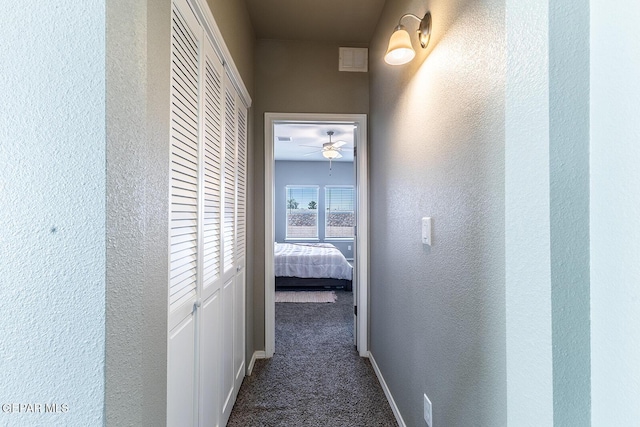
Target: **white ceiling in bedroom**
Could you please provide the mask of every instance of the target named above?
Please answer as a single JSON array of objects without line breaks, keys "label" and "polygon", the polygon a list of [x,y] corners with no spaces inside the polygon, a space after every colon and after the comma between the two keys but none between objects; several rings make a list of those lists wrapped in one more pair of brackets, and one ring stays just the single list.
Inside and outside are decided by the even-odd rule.
[{"label": "white ceiling in bedroom", "polygon": [[322,144],[329,141],[328,131],[333,131],[334,133],[331,137],[332,142],[342,141],[346,142],[341,153],[343,157],[332,161],[345,162],[353,162],[354,128],[354,124],[334,123],[278,123],[274,124],[274,146],[275,160],[304,161],[329,161],[322,156]]}]

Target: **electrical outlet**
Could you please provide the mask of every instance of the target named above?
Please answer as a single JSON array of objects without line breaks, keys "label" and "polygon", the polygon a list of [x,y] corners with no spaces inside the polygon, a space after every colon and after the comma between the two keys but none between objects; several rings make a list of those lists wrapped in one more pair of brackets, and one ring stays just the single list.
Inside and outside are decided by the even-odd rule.
[{"label": "electrical outlet", "polygon": [[352,245],[348,245],[348,250],[350,251],[352,247],[350,246]]},{"label": "electrical outlet", "polygon": [[426,394],[424,394],[424,418],[426,422],[428,427],[433,427],[432,414],[432,405]]}]

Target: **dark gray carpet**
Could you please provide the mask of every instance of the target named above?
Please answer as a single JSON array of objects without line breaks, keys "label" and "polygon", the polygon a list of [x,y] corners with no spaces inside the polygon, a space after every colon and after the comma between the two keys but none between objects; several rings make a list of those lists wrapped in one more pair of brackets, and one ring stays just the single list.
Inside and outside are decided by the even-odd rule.
[{"label": "dark gray carpet", "polygon": [[394,416],[368,359],[359,357],[353,344],[352,292],[336,291],[339,300],[335,303],[276,303],[276,349],[273,359],[256,361],[252,375],[245,378],[228,423],[231,427],[322,426],[344,427],[349,426],[384,427],[397,426]]}]

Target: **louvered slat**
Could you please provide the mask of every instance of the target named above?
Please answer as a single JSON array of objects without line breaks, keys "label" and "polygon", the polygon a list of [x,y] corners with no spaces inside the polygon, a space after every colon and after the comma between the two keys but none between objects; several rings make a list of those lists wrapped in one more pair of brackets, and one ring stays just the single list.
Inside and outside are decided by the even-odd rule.
[{"label": "louvered slat", "polygon": [[234,94],[225,87],[224,137],[224,179],[223,183],[224,205],[223,234],[224,246],[223,263],[225,272],[233,267],[235,251],[235,188],[235,157],[236,133],[235,98]]},{"label": "louvered slat", "polygon": [[243,106],[238,105],[238,119],[237,152],[237,209],[236,216],[237,249],[238,256],[242,257],[245,251],[246,229],[246,145],[247,133],[246,135],[247,124],[246,111]]},{"label": "louvered slat", "polygon": [[222,128],[221,124],[222,110],[222,76],[212,63],[212,59],[207,56],[205,60],[204,75],[204,190],[204,209],[202,223],[204,229],[203,250],[203,287],[207,287],[220,276],[220,257],[221,197],[221,168]]},{"label": "louvered slat", "polygon": [[199,42],[178,10],[174,8],[172,19],[171,115],[171,166],[170,271],[169,307],[172,312],[196,294],[197,267],[197,249],[198,229],[197,225],[198,187],[198,96],[199,84],[198,79],[199,67],[198,58]]}]

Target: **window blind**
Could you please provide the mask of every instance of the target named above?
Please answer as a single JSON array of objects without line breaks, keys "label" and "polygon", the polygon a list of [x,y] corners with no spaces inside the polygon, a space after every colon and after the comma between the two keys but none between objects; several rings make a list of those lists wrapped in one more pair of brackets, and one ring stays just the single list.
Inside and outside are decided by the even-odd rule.
[{"label": "window blind", "polygon": [[325,238],[354,238],[355,213],[354,211],[355,199],[355,192],[353,186],[325,186],[325,204],[326,208],[325,223]]}]

